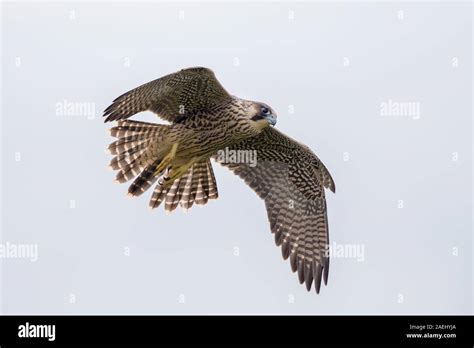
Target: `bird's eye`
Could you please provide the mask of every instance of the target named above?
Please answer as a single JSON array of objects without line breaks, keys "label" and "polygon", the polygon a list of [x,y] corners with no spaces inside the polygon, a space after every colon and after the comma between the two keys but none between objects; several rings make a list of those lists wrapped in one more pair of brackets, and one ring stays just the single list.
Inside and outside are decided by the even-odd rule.
[{"label": "bird's eye", "polygon": [[261,107],[263,108],[261,110],[262,114],[266,115],[269,114],[269,109],[265,107]]}]

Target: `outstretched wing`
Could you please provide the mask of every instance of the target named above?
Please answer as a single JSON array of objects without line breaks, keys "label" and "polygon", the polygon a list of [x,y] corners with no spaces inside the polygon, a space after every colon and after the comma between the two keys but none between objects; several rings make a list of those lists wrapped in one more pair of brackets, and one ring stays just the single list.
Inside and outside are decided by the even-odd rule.
[{"label": "outstretched wing", "polygon": [[[328,188],[335,193],[335,185],[328,171],[319,159],[313,154],[309,148],[293,140],[272,127],[267,127],[260,135],[246,140],[227,149],[231,151],[256,151],[256,164],[238,163],[232,163],[226,162],[225,156],[218,155],[214,157],[218,162],[227,167],[244,180],[265,202],[271,230],[274,235],[277,246],[281,246],[284,259],[290,258],[291,267],[293,271],[298,273],[300,283],[304,282],[308,291],[314,281],[316,293],[319,293],[322,277],[326,285],[328,280],[329,260],[327,250],[329,245],[328,226],[324,188]],[[245,152],[235,153],[235,158],[245,158]]]},{"label": "outstretched wing", "polygon": [[132,90],[116,98],[113,102],[104,112],[105,122],[126,119],[139,112],[148,110],[154,112],[164,119],[172,123],[181,121],[187,117],[202,112],[211,111],[215,107],[233,99],[225,90],[216,78],[212,70],[200,67],[195,68],[188,68],[147,83]]}]

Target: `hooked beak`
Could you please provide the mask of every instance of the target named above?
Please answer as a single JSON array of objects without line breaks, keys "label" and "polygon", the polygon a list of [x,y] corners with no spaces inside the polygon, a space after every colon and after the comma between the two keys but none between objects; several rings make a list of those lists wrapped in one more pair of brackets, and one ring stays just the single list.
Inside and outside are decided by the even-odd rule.
[{"label": "hooked beak", "polygon": [[275,115],[271,114],[270,114],[265,117],[269,123],[270,125],[274,126],[276,125],[277,119]]}]

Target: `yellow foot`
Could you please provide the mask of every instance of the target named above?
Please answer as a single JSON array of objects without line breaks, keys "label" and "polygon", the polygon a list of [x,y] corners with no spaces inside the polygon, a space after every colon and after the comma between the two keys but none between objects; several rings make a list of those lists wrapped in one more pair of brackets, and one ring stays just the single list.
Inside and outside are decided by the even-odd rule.
[{"label": "yellow foot", "polygon": [[163,159],[155,171],[154,175],[156,176],[160,174],[162,171],[166,169],[174,158],[175,157],[178,146],[178,143],[174,143],[170,151]]},{"label": "yellow foot", "polygon": [[191,160],[190,162],[175,169],[172,169],[171,174],[169,177],[164,177],[164,182],[165,186],[169,186],[170,185],[177,179],[186,173],[193,163]]}]

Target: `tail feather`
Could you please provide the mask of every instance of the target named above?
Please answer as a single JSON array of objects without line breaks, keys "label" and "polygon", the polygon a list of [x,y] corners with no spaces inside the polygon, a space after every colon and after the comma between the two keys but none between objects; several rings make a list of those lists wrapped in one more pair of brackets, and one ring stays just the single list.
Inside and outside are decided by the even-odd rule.
[{"label": "tail feather", "polygon": [[208,200],[209,190],[209,181],[208,176],[210,175],[208,171],[208,167],[206,166],[199,179],[199,182],[197,188],[195,199],[195,203],[198,205],[202,205],[206,204]]},{"label": "tail feather", "polygon": [[109,164],[109,165],[112,169],[117,170],[124,168],[132,162],[136,160],[138,158],[145,152],[146,148],[142,148],[142,149],[135,151],[131,153],[124,153],[120,154],[113,158]]},{"label": "tail feather", "polygon": [[179,203],[184,209],[188,209],[192,207],[194,200],[197,188],[199,182],[198,173],[200,164],[199,162],[197,166],[193,165],[190,169],[188,173],[187,179],[184,183],[180,185],[179,192],[180,190],[180,196]]},{"label": "tail feather", "polygon": [[139,121],[124,120],[119,121],[117,126],[111,128],[110,131],[111,136],[119,138],[122,138],[134,135],[141,134],[148,134],[154,130],[157,130],[162,127],[168,127],[158,124]]},{"label": "tail feather", "polygon": [[126,163],[118,172],[116,176],[116,180],[120,183],[124,183],[130,180],[138,175],[146,168],[147,164],[142,161],[140,157],[141,154],[137,154],[137,158],[131,161]]},{"label": "tail feather", "polygon": [[181,182],[185,182],[187,179],[187,173],[173,182],[166,195],[165,202],[165,210],[167,211],[171,211],[175,210],[178,205],[179,201],[179,194],[178,192],[180,185]]},{"label": "tail feather", "polygon": [[[144,138],[142,134],[130,136],[127,137],[118,139],[118,140],[112,143],[108,146],[108,150],[112,155],[116,155],[126,153],[131,153],[140,149],[147,146],[149,142],[150,138]],[[151,136],[153,134],[147,134],[147,136]]]},{"label": "tail feather", "polygon": [[170,126],[137,121],[124,120],[119,122],[117,126],[111,128],[111,135],[119,139],[109,145],[108,150],[115,156],[111,161],[109,165],[112,169],[117,170],[116,181],[123,183],[128,181],[137,176],[136,180],[132,184],[129,189],[129,195],[139,195],[145,191],[150,185],[154,183],[154,170],[159,163],[159,159],[155,158],[151,146],[161,141]]},{"label": "tail feather", "polygon": [[155,183],[158,178],[155,174],[156,169],[161,161],[157,161],[145,168],[140,174],[132,183],[128,190],[128,195],[133,196],[138,196],[145,192],[145,191]]},{"label": "tail feather", "polygon": [[194,205],[205,205],[209,200],[218,198],[217,186],[212,167],[209,159],[195,163],[184,175],[177,179],[169,186],[165,185],[164,177],[169,175],[168,169],[157,177],[156,170],[162,158],[156,158],[156,151],[153,147],[164,137],[170,126],[137,121],[121,120],[116,127],[111,128],[110,134],[118,139],[109,145],[108,150],[115,156],[108,165],[117,172],[116,181],[123,183],[135,178],[128,190],[128,194],[132,196],[139,196],[157,182],[148,206],[152,209],[159,207],[164,201],[165,211],[170,212],[175,210],[179,205],[185,209],[190,209]]},{"label": "tail feather", "polygon": [[207,169],[208,187],[209,187],[207,192],[206,192],[208,199],[217,199],[218,197],[218,193],[217,186],[213,170],[211,165],[209,161],[209,164]]},{"label": "tail feather", "polygon": [[165,199],[167,195],[168,191],[168,189],[158,183],[155,187],[151,199],[149,203],[149,207],[150,209],[154,209],[158,207]]},{"label": "tail feather", "polygon": [[212,166],[209,159],[195,163],[183,176],[174,181],[170,188],[165,188],[159,180],[150,201],[149,206],[152,209],[158,208],[163,201],[165,202],[165,211],[170,212],[174,211],[178,205],[185,209],[191,208],[195,202],[198,205],[203,205],[207,203],[208,199],[214,199],[218,198],[217,186],[213,172]]}]

